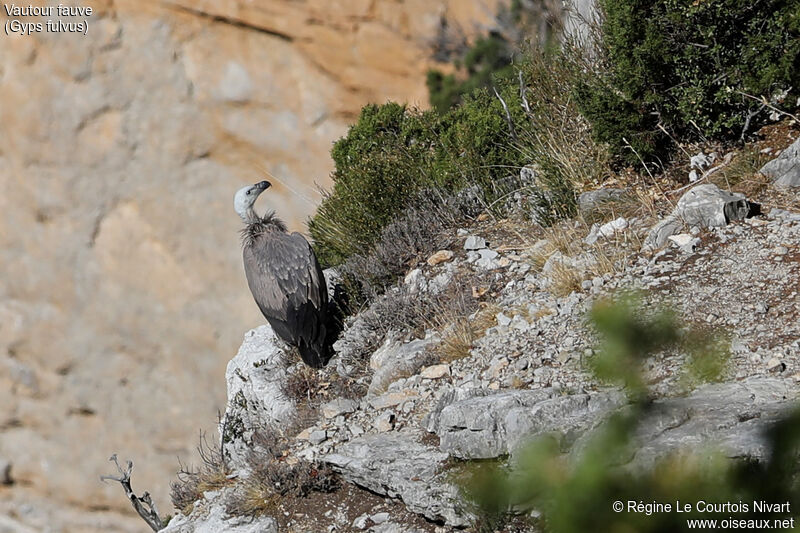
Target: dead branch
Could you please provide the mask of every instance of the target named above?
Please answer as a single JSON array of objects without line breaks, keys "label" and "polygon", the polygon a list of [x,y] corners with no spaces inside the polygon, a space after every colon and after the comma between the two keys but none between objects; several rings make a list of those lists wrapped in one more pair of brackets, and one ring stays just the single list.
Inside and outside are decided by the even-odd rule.
[{"label": "dead branch", "polygon": [[119,482],[122,486],[127,497],[140,517],[156,532],[163,528],[163,522],[159,516],[155,505],[151,497],[148,492],[144,492],[141,497],[136,496],[131,487],[131,473],[133,469],[133,461],[127,460],[126,470],[119,465],[116,454],[113,454],[109,460],[114,462],[120,475],[118,477],[111,475],[105,475],[100,477],[101,481],[111,480]]},{"label": "dead branch", "polygon": [[760,113],[767,105],[763,103],[757,110],[749,112],[746,118],[740,137],[740,142],[743,142],[746,134],[748,130],[752,119]]},{"label": "dead branch", "polygon": [[518,73],[520,92],[520,97],[522,102],[522,106],[525,111],[529,116],[531,113],[531,109],[529,103],[527,99],[527,88],[525,85],[523,77],[523,72],[519,69]]},{"label": "dead branch", "polygon": [[730,164],[733,158],[733,154],[730,153],[725,156],[722,163],[705,171],[701,177],[696,180],[677,189],[666,192],[666,195],[672,195],[676,193],[700,184],[710,176]]},{"label": "dead branch", "polygon": [[508,107],[506,103],[495,87],[493,87],[494,93],[501,103],[503,108],[505,112],[507,122],[510,130],[510,134],[513,141],[517,142],[517,137],[512,118]]},{"label": "dead branch", "polygon": [[790,117],[796,122],[800,122],[800,117],[782,110],[771,104],[764,96],[758,97],[737,90],[736,92],[741,95],[761,103],[762,105],[767,107],[773,111],[781,115]]}]

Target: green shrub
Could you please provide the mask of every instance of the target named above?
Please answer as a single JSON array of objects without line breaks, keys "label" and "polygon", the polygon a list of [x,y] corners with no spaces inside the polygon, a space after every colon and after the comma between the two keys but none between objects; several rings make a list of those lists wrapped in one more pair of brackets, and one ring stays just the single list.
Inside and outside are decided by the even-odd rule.
[{"label": "green shrub", "polygon": [[795,91],[784,101],[794,103],[800,83],[800,10],[793,0],[767,0],[756,2],[741,0],[692,1],[684,0],[599,0],[599,6],[603,15],[600,57],[604,67],[584,77],[574,91],[582,112],[592,124],[596,140],[607,143],[614,154],[629,162],[652,159],[666,153],[670,139],[658,126],[662,127],[676,140],[716,139],[725,140],[741,137],[746,123],[751,130],[766,120],[769,110],[747,95],[770,98],[786,90]]},{"label": "green shrub", "polygon": [[[458,190],[468,185],[479,184],[491,196],[493,181],[517,172],[524,161],[524,155],[513,146],[504,109],[498,98],[483,89],[466,97],[464,103],[441,116],[434,111],[420,112],[395,103],[365,106],[357,123],[351,127],[346,137],[336,142],[331,153],[336,167],[332,175],[334,184],[308,225],[318,258],[325,266],[338,265],[355,254],[367,254],[379,239],[383,229],[398,216],[421,189],[439,189],[445,192]],[[509,83],[501,89],[510,111],[522,127],[525,123],[518,96]]]},{"label": "green shrub", "polygon": [[[527,162],[525,156],[515,144],[502,103],[493,92],[483,87],[465,97],[463,103],[440,117],[437,132],[438,141],[435,153],[435,170],[437,181],[451,188],[477,184],[488,190],[490,185],[498,179],[518,174],[520,167]],[[505,80],[496,88],[509,109],[516,134],[527,126],[517,90],[510,80]]]},{"label": "green shrub", "polygon": [[537,220],[544,224],[550,224],[559,219],[574,216],[576,209],[576,192],[600,183],[609,172],[607,151],[592,139],[588,122],[581,115],[571,93],[583,67],[583,58],[579,50],[566,45],[562,50],[532,48],[525,53],[525,59],[520,66],[525,84],[527,128],[520,136],[519,147],[525,156],[525,160],[535,168],[534,186],[545,193],[534,197],[534,207]]},{"label": "green shrub", "polygon": [[332,177],[335,187],[324,199],[316,214],[309,222],[309,228],[320,261],[326,265],[338,264],[351,255],[369,246],[399,210],[403,208],[408,198],[422,186],[431,184],[432,149],[434,141],[432,128],[425,122],[433,118],[430,113],[417,113],[397,103],[388,103],[382,106],[368,105],[362,109],[358,122],[350,128],[347,136],[336,142],[332,151],[335,168]]}]

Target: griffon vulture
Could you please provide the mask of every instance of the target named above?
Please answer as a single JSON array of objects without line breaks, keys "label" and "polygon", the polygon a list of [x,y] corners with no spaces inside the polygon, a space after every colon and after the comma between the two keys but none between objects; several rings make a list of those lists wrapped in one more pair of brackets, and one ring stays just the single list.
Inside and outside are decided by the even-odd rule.
[{"label": "griffon vulture", "polygon": [[277,335],[288,344],[297,347],[304,362],[310,366],[317,368],[323,367],[331,357],[332,351],[329,338],[333,332],[326,282],[320,266],[310,245],[302,235],[296,232],[289,234],[284,223],[270,210],[262,217],[256,214],[253,207],[258,196],[272,185],[265,180],[241,189],[234,196],[234,209],[247,225],[242,231],[244,269],[250,290],[261,311]]}]

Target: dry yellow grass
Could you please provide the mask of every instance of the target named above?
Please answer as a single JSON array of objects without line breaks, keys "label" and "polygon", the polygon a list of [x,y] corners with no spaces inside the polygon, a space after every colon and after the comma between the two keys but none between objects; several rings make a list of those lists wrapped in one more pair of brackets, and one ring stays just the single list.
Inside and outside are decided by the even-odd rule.
[{"label": "dry yellow grass", "polygon": [[437,329],[441,332],[442,340],[431,352],[440,362],[451,362],[468,356],[475,341],[490,327],[496,324],[496,316],[500,309],[496,304],[484,304],[472,319],[461,316],[440,316]]},{"label": "dry yellow grass", "polygon": [[561,297],[567,296],[572,292],[576,292],[581,290],[581,283],[584,279],[580,271],[574,267],[557,262],[553,267],[549,277],[551,282],[550,291],[554,296]]},{"label": "dry yellow grass", "polygon": [[218,490],[231,484],[230,471],[224,459],[221,449],[209,446],[204,434],[201,434],[198,450],[202,463],[199,469],[195,470],[181,463],[176,480],[171,483],[171,500],[175,508],[186,514],[190,513],[194,503],[201,498],[204,492]]},{"label": "dry yellow grass", "polygon": [[276,511],[278,513],[281,496],[274,491],[264,483],[251,477],[242,482],[237,489],[230,505],[236,516],[247,516],[254,517],[267,515],[276,516]]}]

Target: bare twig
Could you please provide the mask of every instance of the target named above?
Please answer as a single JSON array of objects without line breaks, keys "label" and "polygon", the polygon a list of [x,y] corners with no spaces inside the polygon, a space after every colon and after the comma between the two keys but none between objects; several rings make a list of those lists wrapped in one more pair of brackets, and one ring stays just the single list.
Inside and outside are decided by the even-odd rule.
[{"label": "bare twig", "polygon": [[746,133],[749,128],[751,120],[767,106],[763,103],[757,110],[749,112],[746,118],[740,137],[740,142],[744,141]]},{"label": "bare twig", "polygon": [[741,95],[759,102],[773,111],[779,114],[790,117],[797,122],[800,123],[800,118],[795,115],[782,110],[776,107],[767,101],[765,97],[760,98],[737,90],[736,92]]},{"label": "bare twig", "polygon": [[114,461],[119,473],[119,477],[111,475],[105,475],[100,477],[101,481],[111,480],[119,482],[122,485],[127,497],[140,517],[156,532],[163,528],[163,522],[159,516],[155,505],[149,493],[145,491],[141,497],[136,496],[132,490],[130,481],[133,468],[133,462],[128,459],[125,470],[119,465],[116,454],[113,454],[108,461]]},{"label": "bare twig", "polygon": [[508,107],[506,103],[495,87],[493,87],[494,93],[501,103],[506,115],[506,120],[508,124],[510,130],[510,134],[514,142],[518,141],[512,118]]},{"label": "bare twig", "polygon": [[656,126],[663,131],[673,142],[687,157],[691,157],[691,153],[690,155],[681,144],[665,129],[663,125],[659,122]]},{"label": "bare twig", "polygon": [[721,164],[711,168],[704,172],[702,176],[693,182],[692,182],[677,189],[669,191],[666,194],[670,195],[684,190],[692,187],[699,184],[705,180],[710,176],[728,165],[729,165],[733,158],[731,154],[728,154]]},{"label": "bare twig", "polygon": [[523,77],[523,72],[519,69],[518,73],[520,92],[520,97],[522,102],[522,106],[528,115],[530,115],[531,109],[529,103],[527,99],[527,88],[525,85]]},{"label": "bare twig", "polygon": [[669,197],[668,197],[660,186],[647,165],[643,159],[634,147],[628,141],[624,136],[623,141],[628,148],[632,150],[632,151],[637,157],[647,173],[650,177],[653,183],[658,190],[660,195],[668,201],[674,208],[675,206]]}]

